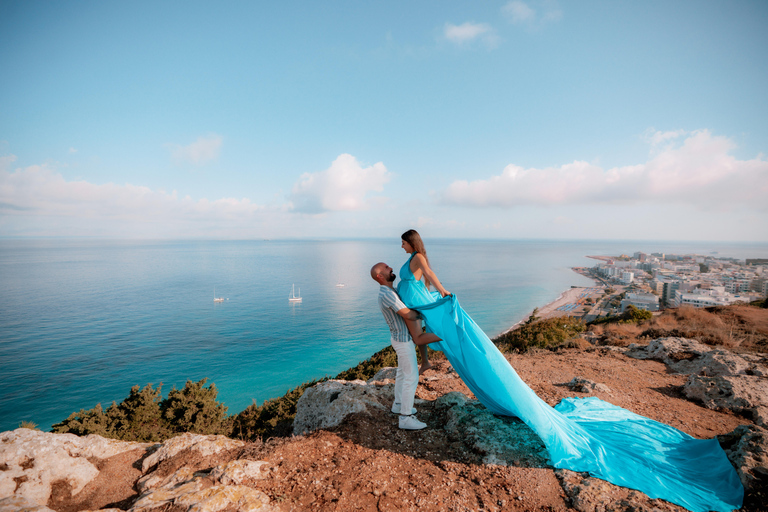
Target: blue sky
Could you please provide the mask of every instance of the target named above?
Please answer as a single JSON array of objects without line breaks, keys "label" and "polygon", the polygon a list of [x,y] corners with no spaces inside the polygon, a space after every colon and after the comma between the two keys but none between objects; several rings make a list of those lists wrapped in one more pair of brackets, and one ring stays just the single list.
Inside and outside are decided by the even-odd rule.
[{"label": "blue sky", "polygon": [[534,238],[606,238],[768,241],[768,3],[763,1],[620,1],[216,2],[53,2],[0,0],[0,237],[74,236],[122,238],[173,238],[388,237],[415,226],[425,237]]}]

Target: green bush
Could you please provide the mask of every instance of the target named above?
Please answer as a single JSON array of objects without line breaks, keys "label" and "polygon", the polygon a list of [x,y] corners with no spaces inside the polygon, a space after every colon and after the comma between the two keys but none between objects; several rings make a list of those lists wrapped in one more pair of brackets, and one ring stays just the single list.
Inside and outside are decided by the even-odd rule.
[{"label": "green bush", "polygon": [[289,391],[281,397],[265,401],[261,406],[254,403],[236,416],[233,421],[230,436],[246,440],[265,439],[278,436],[284,437],[292,434],[292,426],[296,411],[296,404],[306,389],[327,379],[321,379],[305,383]]},{"label": "green bush", "polygon": [[554,348],[579,334],[585,330],[585,324],[579,319],[571,317],[559,317],[540,320],[535,316],[536,310],[529,319],[520,326],[512,331],[503,334],[492,340],[502,352],[518,351],[524,352],[531,348]]},{"label": "green bush", "polygon": [[162,396],[161,392],[162,384],[158,385],[157,389],[152,388],[152,384],[148,384],[140,389],[138,385],[132,387],[129,395],[120,405],[113,404],[107,411],[107,416],[110,421],[109,425],[119,439],[130,441],[159,441],[169,437],[169,427],[162,419],[160,407]]},{"label": "green bush", "polygon": [[381,368],[388,367],[397,367],[397,356],[393,347],[390,345],[385,348],[377,352],[367,359],[355,366],[338,374],[335,378],[341,380],[367,380],[373,377]]},{"label": "green bush", "polygon": [[646,320],[650,320],[653,316],[652,312],[650,311],[638,308],[633,305],[629,305],[621,315],[603,317],[589,322],[589,325],[595,325],[616,323],[625,324],[632,323],[637,324]]},{"label": "green bush", "polygon": [[167,399],[162,400],[161,390],[162,384],[155,388],[149,383],[143,388],[136,386],[132,387],[128,397],[119,404],[113,403],[105,412],[100,404],[89,410],[83,410],[72,414],[65,420],[53,426],[52,431],[56,433],[72,433],[78,435],[96,434],[106,437],[130,441],[153,442],[164,440],[180,432],[194,432],[203,434],[218,433],[229,433],[225,406],[216,401],[217,391],[214,385],[204,387],[207,378],[197,382],[188,381],[182,390],[172,389]]},{"label": "green bush", "polygon": [[52,431],[56,433],[72,433],[78,435],[98,434],[104,437],[133,441],[151,442],[167,438],[169,433],[167,426],[162,420],[160,410],[161,385],[155,389],[149,384],[142,389],[137,386],[132,387],[129,396],[118,405],[114,402],[105,412],[100,404],[89,410],[82,410],[72,414],[65,420],[52,426]]},{"label": "green bush", "polygon": [[229,434],[225,420],[227,407],[216,400],[217,396],[217,390],[215,384],[205,387],[206,377],[198,382],[187,381],[185,386],[182,390],[172,389],[169,393],[168,398],[162,401],[160,408],[163,419],[173,432],[192,432],[202,434]]},{"label": "green bush", "polygon": [[[296,404],[307,388],[328,379],[327,377],[302,384],[280,397],[266,401],[259,406],[255,402],[237,415],[227,416],[227,407],[217,400],[217,387],[212,383],[206,387],[207,378],[197,382],[188,381],[182,390],[172,389],[166,399],[162,399],[161,385],[154,389],[151,383],[141,389],[137,386],[132,387],[128,397],[119,404],[114,403],[105,411],[99,403],[93,409],[76,412],[60,423],[53,425],[53,432],[81,435],[96,434],[110,438],[135,441],[152,442],[161,441],[182,432],[191,432],[203,434],[221,434],[247,440],[265,439],[276,436],[287,436],[292,434],[292,425],[296,412]],[[338,374],[335,378],[342,380],[370,379],[383,367],[397,366],[397,356],[392,346],[388,346],[355,366]]]}]

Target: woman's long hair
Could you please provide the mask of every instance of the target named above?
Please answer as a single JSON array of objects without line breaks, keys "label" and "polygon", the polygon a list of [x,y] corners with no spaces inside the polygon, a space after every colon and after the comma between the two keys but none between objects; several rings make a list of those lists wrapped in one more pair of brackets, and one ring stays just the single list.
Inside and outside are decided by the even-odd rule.
[{"label": "woman's long hair", "polygon": [[[423,255],[429,265],[427,253],[422,240],[419,234],[416,230],[410,229],[401,235],[401,239],[409,243],[416,253]],[[422,276],[425,282],[426,287],[429,289],[430,283],[426,275],[423,272]]]}]

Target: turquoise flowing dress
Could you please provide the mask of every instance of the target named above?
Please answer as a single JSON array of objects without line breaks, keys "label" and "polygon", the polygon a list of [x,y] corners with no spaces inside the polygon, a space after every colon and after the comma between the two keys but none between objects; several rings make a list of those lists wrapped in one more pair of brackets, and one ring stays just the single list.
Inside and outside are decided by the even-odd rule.
[{"label": "turquoise flowing dress", "polygon": [[401,280],[396,290],[407,306],[420,312],[429,331],[438,335],[443,341],[429,345],[443,352],[455,370],[483,405],[495,414],[518,417],[537,433],[546,446],[552,466],[589,474],[617,485],[638,490],[653,498],[659,498],[682,506],[694,512],[729,511],[742,507],[744,489],[737,474],[716,439],[700,440],[672,427],[644,417],[594,397],[563,399],[554,409],[537,396],[522,380],[499,350],[461,307],[455,296],[440,297],[438,292],[429,292],[422,282],[415,280],[409,267],[413,254],[400,271]]}]

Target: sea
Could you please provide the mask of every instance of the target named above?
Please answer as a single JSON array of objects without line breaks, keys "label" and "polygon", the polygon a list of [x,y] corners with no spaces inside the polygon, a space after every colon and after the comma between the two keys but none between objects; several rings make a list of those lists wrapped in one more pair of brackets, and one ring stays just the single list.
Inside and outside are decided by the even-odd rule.
[{"label": "sea", "polygon": [[[304,382],[336,374],[358,363],[389,344],[389,333],[376,301],[378,286],[369,276],[370,266],[383,260],[397,272],[407,258],[398,238],[353,240],[165,241],[129,241],[78,239],[0,239],[0,432],[17,428],[22,421],[34,422],[44,431],[79,410],[123,400],[134,385],[162,384],[163,393],[204,378],[218,387],[218,398],[232,414],[280,395]],[[631,254],[637,251],[712,255],[737,258],[768,257],[768,244],[651,241],[471,240],[426,240],[431,265],[446,288],[455,294],[464,308],[492,338],[574,286],[591,286],[592,281],[573,271],[571,267],[596,265],[587,255]],[[293,286],[303,299],[299,304],[288,301]]]}]

